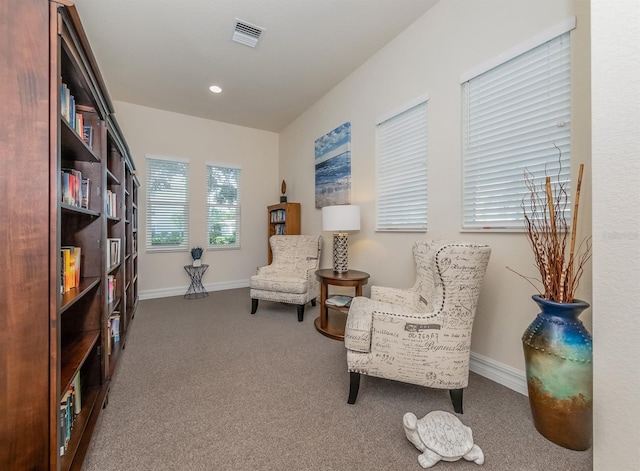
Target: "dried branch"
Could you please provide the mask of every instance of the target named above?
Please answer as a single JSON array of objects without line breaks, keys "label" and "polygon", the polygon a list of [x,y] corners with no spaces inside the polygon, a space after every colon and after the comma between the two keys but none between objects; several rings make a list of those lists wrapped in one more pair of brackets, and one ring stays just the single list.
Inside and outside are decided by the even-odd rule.
[{"label": "dried branch", "polygon": [[[578,182],[576,190],[576,195],[574,203],[574,207],[572,228],[571,245],[569,258],[572,262],[574,258],[575,243],[577,228],[577,220],[578,216],[579,202],[581,190],[581,185],[584,167],[584,164],[580,164],[578,179]],[[573,280],[573,264],[571,264],[570,271],[570,276]]]},{"label": "dried branch", "polygon": [[[521,206],[524,214],[524,225],[529,243],[533,251],[535,264],[540,274],[540,281],[544,290],[541,294],[544,298],[558,302],[572,302],[580,279],[584,272],[584,267],[591,255],[591,238],[583,240],[580,244],[577,251],[575,250],[578,212],[581,186],[584,165],[580,164],[571,228],[570,249],[566,257],[566,250],[569,227],[566,215],[569,202],[567,183],[560,179],[562,168],[560,164],[555,183],[545,170],[544,183],[537,184],[535,176],[526,169],[524,177],[529,194],[523,198]],[[531,283],[532,278],[523,276],[509,268]],[[561,158],[561,151],[557,147],[559,154],[559,162]]]}]

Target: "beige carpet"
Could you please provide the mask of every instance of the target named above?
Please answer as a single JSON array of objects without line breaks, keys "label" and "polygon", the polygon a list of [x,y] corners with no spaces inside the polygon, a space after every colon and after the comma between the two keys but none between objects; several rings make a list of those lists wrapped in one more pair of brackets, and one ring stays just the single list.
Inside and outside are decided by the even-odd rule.
[{"label": "beige carpet", "polygon": [[[347,405],[348,385],[344,344],[320,335],[313,326],[319,308],[307,306],[304,322],[298,323],[295,306],[261,301],[256,315],[251,315],[248,289],[213,292],[206,299],[188,300],[178,297],[141,301],[112,385],[107,408],[102,413],[83,467],[84,471],[135,470],[422,470],[417,461],[419,453],[403,434],[402,415],[410,411],[421,417],[433,409],[453,412],[447,392],[363,376],[356,405]],[[531,421],[527,398],[473,373],[464,395],[464,414],[458,417],[473,430],[475,441],[486,454],[483,467],[463,460],[453,463],[439,462],[432,470],[583,471],[592,469],[591,451],[577,452],[558,447],[538,434]]]}]

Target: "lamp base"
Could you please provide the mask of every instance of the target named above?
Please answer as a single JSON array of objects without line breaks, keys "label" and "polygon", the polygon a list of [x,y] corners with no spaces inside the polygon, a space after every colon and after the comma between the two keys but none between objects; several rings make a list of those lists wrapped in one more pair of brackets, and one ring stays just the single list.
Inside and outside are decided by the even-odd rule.
[{"label": "lamp base", "polygon": [[333,234],[333,272],[343,273],[348,271],[348,233],[344,232],[338,232]]}]

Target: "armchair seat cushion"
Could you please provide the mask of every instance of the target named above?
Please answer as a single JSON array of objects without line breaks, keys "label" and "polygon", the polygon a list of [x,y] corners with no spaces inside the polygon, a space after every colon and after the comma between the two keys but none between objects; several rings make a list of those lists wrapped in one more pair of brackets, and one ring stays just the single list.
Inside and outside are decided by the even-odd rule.
[{"label": "armchair seat cushion", "polygon": [[267,291],[271,291],[296,294],[303,294],[309,292],[309,282],[307,278],[303,278],[299,275],[283,273],[284,274],[266,276],[258,275],[253,275],[250,280],[250,285],[252,289]]}]

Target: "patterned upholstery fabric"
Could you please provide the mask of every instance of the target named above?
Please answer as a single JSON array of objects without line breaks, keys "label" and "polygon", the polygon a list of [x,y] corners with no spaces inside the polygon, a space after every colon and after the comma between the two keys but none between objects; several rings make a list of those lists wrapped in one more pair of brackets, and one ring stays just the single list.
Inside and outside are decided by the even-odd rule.
[{"label": "patterned upholstery fabric", "polygon": [[269,238],[273,257],[271,265],[259,268],[257,274],[250,278],[250,298],[256,299],[302,305],[320,296],[320,284],[315,274],[319,264],[322,240],[321,236],[297,235],[275,235]]},{"label": "patterned upholstery fabric", "polygon": [[348,315],[345,333],[348,371],[436,388],[457,389],[466,387],[468,383],[469,361],[472,327],[479,295],[491,252],[488,246],[468,243],[425,240],[414,244],[413,252],[416,265],[416,283],[408,291],[395,288],[372,287],[371,298],[358,297],[353,300]]}]

